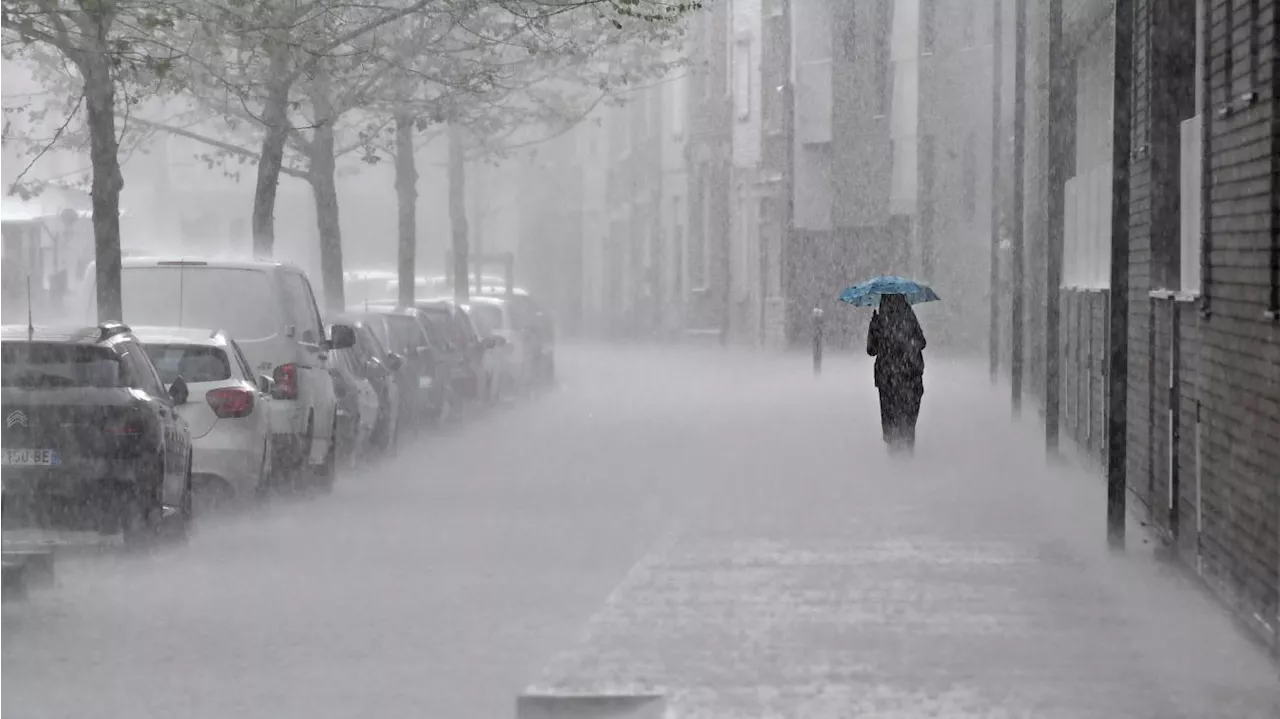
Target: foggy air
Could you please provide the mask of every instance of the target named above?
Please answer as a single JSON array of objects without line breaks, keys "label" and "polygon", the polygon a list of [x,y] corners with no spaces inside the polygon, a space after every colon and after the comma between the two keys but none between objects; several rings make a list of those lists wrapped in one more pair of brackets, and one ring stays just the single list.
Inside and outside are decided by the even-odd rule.
[{"label": "foggy air", "polygon": [[3,571],[1,714],[17,717],[500,717],[1119,718],[1274,719],[1280,700],[1280,161],[1275,0],[191,0],[3,0],[0,392]]}]

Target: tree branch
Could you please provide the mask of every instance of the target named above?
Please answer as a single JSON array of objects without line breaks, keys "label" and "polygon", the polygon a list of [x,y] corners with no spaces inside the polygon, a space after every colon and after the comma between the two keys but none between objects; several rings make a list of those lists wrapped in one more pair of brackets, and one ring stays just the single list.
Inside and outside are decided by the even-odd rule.
[{"label": "tree branch", "polygon": [[[135,117],[134,122],[150,128],[195,141],[224,151],[234,155],[260,161],[260,154],[255,151],[184,129]],[[280,173],[302,179],[308,179],[308,173],[282,164]]]}]

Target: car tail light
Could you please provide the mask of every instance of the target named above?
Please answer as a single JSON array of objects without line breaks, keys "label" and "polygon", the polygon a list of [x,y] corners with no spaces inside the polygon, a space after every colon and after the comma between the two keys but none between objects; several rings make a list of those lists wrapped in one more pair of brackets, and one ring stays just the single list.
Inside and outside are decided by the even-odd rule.
[{"label": "car tail light", "polygon": [[107,422],[103,428],[103,432],[108,435],[119,437],[135,437],[145,434],[146,428],[141,418],[131,416]]},{"label": "car tail light", "polygon": [[220,418],[237,418],[246,416],[252,413],[255,402],[254,393],[246,388],[217,388],[206,393],[206,399],[216,415]]},{"label": "car tail light", "polygon": [[280,399],[296,399],[298,394],[298,367],[294,364],[284,364],[276,367],[273,373],[273,378],[275,385],[274,396]]}]

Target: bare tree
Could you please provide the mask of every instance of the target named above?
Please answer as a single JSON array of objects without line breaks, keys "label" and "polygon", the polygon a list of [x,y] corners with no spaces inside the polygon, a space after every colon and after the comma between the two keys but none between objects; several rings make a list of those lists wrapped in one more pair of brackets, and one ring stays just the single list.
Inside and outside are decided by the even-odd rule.
[{"label": "bare tree", "polygon": [[121,319],[119,196],[123,187],[116,120],[121,98],[132,99],[141,91],[155,91],[162,83],[180,54],[162,40],[164,34],[185,11],[181,4],[142,0],[79,0],[71,4],[54,0],[4,0],[0,7],[3,24],[5,60],[27,60],[47,77],[64,72],[68,63],[75,76],[71,83],[76,101],[74,109],[51,141],[56,143],[83,106],[92,171],[91,194],[95,246],[97,306],[100,320]]}]

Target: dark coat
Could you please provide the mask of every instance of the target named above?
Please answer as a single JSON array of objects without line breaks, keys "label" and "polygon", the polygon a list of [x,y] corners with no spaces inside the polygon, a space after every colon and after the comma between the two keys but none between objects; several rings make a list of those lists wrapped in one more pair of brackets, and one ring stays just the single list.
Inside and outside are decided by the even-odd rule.
[{"label": "dark coat", "polygon": [[875,357],[875,382],[877,387],[885,387],[894,384],[922,381],[924,366],[923,352],[927,343],[918,321],[908,306],[906,311],[892,315],[874,313],[868,330],[867,354]]}]

